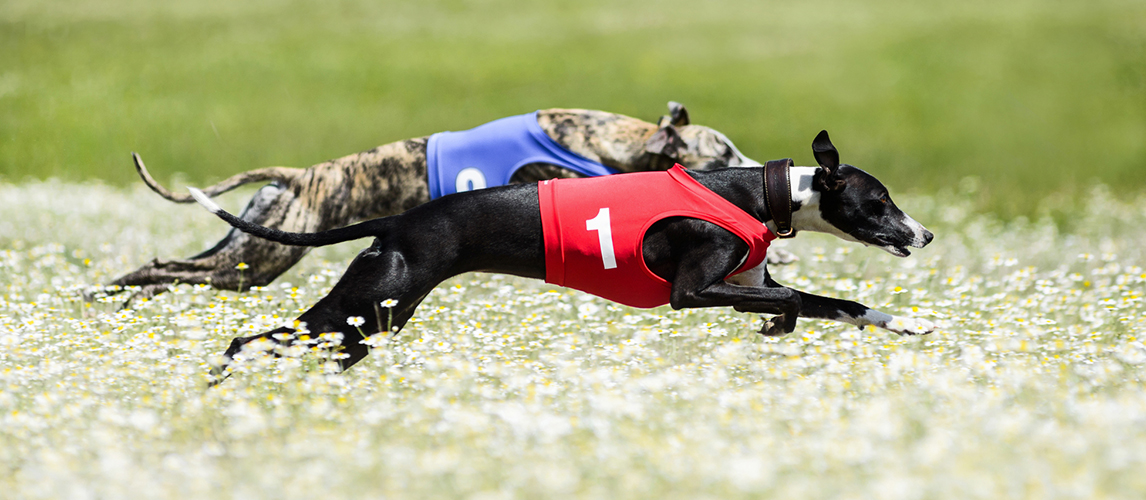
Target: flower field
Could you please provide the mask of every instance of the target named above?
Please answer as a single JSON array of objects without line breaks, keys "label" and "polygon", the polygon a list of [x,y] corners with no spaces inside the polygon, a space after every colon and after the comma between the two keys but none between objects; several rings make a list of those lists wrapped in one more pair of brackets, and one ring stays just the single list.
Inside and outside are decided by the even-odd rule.
[{"label": "flower field", "polygon": [[[1114,202],[1101,187],[1071,213],[1067,233],[1046,219],[1003,222],[971,212],[968,193],[903,198],[899,204],[936,233],[935,242],[906,259],[814,234],[781,243],[802,260],[772,271],[779,282],[814,293],[854,299],[890,313],[927,317],[941,326],[934,335],[911,337],[803,319],[794,333],[778,339],[755,336],[762,319],[727,309],[636,310],[528,280],[485,274],[459,276],[434,290],[405,330],[392,339],[376,338],[371,356],[345,374],[328,374],[322,351],[247,361],[222,385],[207,389],[208,370],[232,338],[287,323],[326,292],[364,241],[316,251],[272,285],[246,293],[186,285],[123,309],[127,294],[108,294],[100,285],[150,259],[190,256],[218,239],[226,225],[200,209],[166,203],[150,193],[99,184],[29,183],[0,185],[0,490],[4,498],[602,498],[938,498],[1140,498],[1146,491],[1146,268],[1146,199]],[[222,205],[234,211],[244,196],[227,195]]]}]

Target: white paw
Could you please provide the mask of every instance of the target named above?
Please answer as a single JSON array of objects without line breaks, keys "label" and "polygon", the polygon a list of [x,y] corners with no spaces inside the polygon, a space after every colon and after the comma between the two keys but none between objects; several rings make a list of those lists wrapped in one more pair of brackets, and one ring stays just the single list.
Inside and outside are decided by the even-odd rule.
[{"label": "white paw", "polygon": [[883,328],[902,335],[918,335],[931,333],[935,330],[936,326],[933,322],[925,319],[895,316],[882,325]]}]

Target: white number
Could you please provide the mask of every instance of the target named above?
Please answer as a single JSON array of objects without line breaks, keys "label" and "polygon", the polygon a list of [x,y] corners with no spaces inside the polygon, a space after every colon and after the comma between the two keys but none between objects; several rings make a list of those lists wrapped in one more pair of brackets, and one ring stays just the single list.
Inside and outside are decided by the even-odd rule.
[{"label": "white number", "polygon": [[477,168],[470,167],[460,171],[456,177],[455,187],[457,192],[463,192],[487,188],[486,178],[483,173]]},{"label": "white number", "polygon": [[598,231],[599,243],[600,245],[604,269],[612,269],[617,267],[614,250],[611,232],[611,226],[609,208],[601,208],[595,217],[586,221],[586,228],[590,231]]}]

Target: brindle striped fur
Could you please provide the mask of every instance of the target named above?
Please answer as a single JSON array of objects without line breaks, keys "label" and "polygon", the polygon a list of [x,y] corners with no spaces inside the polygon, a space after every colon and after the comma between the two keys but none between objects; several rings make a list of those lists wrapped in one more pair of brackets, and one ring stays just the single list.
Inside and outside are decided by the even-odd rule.
[{"label": "brindle striped fur", "polygon": [[[264,226],[291,232],[317,232],[373,218],[396,214],[430,200],[426,168],[426,136],[389,144],[306,168],[270,167],[241,173],[202,191],[212,197],[247,183],[271,181],[259,190],[241,214],[242,218]],[[689,124],[687,110],[677,103],[670,103],[670,114],[655,124],[618,114],[590,110],[552,109],[539,111],[538,122],[552,139],[574,153],[624,172],[667,169],[677,162],[688,168],[704,170],[757,163],[741,155],[723,135],[711,128]],[[309,248],[283,246],[233,229],[211,249],[187,259],[175,260],[156,259],[113,281],[111,285],[143,287],[136,297],[148,297],[166,290],[171,283],[210,284],[218,288],[235,289],[267,285],[301,259]],[[544,164],[532,164],[518,170],[511,182],[533,182],[550,178],[578,176],[568,170]],[[134,156],[139,173],[148,186],[169,200],[182,203],[193,203],[191,196],[168,191],[150,176],[138,155]],[[250,267],[240,272],[236,267],[240,261]]]}]

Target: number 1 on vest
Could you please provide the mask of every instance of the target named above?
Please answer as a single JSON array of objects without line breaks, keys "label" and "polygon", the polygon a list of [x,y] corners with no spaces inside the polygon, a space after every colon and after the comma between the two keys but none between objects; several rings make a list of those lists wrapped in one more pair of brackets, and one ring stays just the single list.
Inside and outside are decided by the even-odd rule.
[{"label": "number 1 on vest", "polygon": [[611,232],[611,225],[609,208],[601,208],[595,217],[586,221],[586,228],[590,231],[597,231],[600,245],[604,269],[613,269],[617,267],[614,250]]}]

